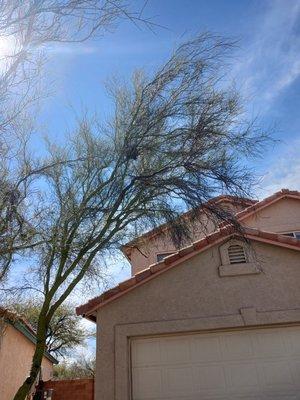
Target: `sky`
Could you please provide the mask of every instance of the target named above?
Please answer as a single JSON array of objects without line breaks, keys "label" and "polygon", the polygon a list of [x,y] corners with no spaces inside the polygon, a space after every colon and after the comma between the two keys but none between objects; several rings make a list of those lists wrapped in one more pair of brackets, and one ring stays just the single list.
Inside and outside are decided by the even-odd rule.
[{"label": "sky", "polygon": [[[250,166],[260,179],[260,183],[256,189],[257,197],[262,198],[281,188],[300,189],[300,0],[147,0],[129,1],[133,10],[139,10],[145,5],[143,15],[157,25],[153,27],[154,32],[142,25],[138,27],[125,20],[113,32],[108,32],[100,39],[79,44],[53,46],[48,52],[47,80],[46,85],[51,94],[42,104],[38,118],[40,131],[59,139],[74,121],[74,113],[79,114],[86,110],[105,116],[110,112],[111,104],[105,90],[105,82],[112,74],[128,80],[135,69],[142,68],[151,73],[165,61],[177,45],[201,32],[209,31],[238,41],[230,69],[229,78],[234,80],[236,86],[245,100],[249,116],[258,118],[264,127],[272,127],[277,142],[269,146],[261,158],[251,162]],[[123,262],[117,261],[111,267],[115,283],[129,277],[129,265]]]},{"label": "sky", "polygon": [[141,25],[137,27],[130,22],[124,21],[111,32],[107,32],[102,38],[77,45],[62,45],[52,47],[48,53],[49,61],[47,75],[51,95],[44,103],[39,116],[41,130],[47,129],[48,135],[57,137],[62,136],[63,132],[71,127],[74,116],[87,110],[107,117],[111,104],[105,90],[105,83],[113,74],[123,79],[129,79],[135,69],[142,68],[151,73],[163,63],[178,44],[206,30],[238,41],[233,56],[229,78],[234,80],[236,86],[245,100],[250,117],[258,118],[262,126],[272,129],[274,139],[280,140],[264,151],[263,158],[254,161],[251,166],[261,180],[255,192],[260,199],[283,187],[300,190],[300,0],[147,0],[135,0],[130,2],[133,10],[139,10],[145,5],[143,15],[158,25],[153,27],[154,32]]},{"label": "sky", "polygon": [[[48,53],[49,59],[47,77],[51,94],[43,104],[39,116],[41,131],[47,129],[48,134],[59,139],[72,125],[75,113],[79,114],[87,110],[91,113],[96,112],[105,117],[110,112],[111,104],[105,90],[105,81],[114,74],[123,79],[129,79],[135,69],[142,68],[151,73],[165,61],[177,45],[204,31],[208,31],[237,41],[237,47],[234,52],[230,69],[229,79],[233,79],[245,101],[250,118],[257,117],[262,125],[267,128],[272,127],[274,139],[279,141],[268,147],[261,158],[250,162],[250,166],[260,179],[256,191],[257,197],[262,198],[282,188],[300,189],[300,0],[147,0],[135,0],[130,2],[132,10],[139,10],[145,5],[143,15],[157,25],[153,27],[154,32],[141,25],[137,27],[130,22],[124,21],[111,32],[107,32],[102,38],[77,45],[66,44],[52,47]],[[129,266],[126,261],[118,260],[111,267],[115,283],[129,277]]]}]

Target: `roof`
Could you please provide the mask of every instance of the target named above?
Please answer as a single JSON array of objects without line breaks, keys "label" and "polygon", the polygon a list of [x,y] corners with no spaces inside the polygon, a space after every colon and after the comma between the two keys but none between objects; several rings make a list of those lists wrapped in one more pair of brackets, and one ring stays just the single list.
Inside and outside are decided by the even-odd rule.
[{"label": "roof", "polygon": [[[247,208],[258,203],[258,200],[247,198],[229,195],[222,195],[215,197],[199,206],[196,210],[200,212],[208,208],[212,204],[225,203],[229,203],[237,205],[241,205]],[[159,234],[168,229],[170,223],[165,223],[145,233],[125,244],[121,248],[122,251],[127,258],[130,258],[130,252],[132,248],[136,246],[138,242],[148,239]],[[179,218],[188,218],[191,214],[195,212],[195,208],[180,215]]]},{"label": "roof", "polygon": [[260,210],[282,199],[287,198],[300,200],[300,192],[295,190],[283,189],[279,190],[281,191],[276,192],[272,195],[258,202],[257,202],[244,210],[241,211],[236,214],[236,218],[240,221],[241,221]]},{"label": "roof", "polygon": [[77,315],[89,316],[90,320],[96,320],[91,315],[95,310],[124,295],[134,289],[174,267],[186,260],[231,237],[239,237],[275,245],[295,250],[300,251],[300,241],[294,238],[252,228],[243,228],[243,232],[237,232],[235,226],[228,225],[222,228],[184,248],[145,269],[127,280],[122,282],[115,287],[92,299],[87,303],[76,308]]},{"label": "roof", "polygon": [[[36,344],[36,332],[29,322],[21,315],[17,313],[6,308],[0,306],[0,318],[4,318],[5,321],[11,325],[21,333],[34,344]],[[53,364],[58,364],[58,362],[48,351],[44,351],[44,356],[50,360]]]}]

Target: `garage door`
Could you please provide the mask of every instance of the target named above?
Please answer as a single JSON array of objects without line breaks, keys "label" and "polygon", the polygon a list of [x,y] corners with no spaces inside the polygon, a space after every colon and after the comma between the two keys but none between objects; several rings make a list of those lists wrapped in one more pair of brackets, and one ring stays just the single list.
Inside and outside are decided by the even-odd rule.
[{"label": "garage door", "polygon": [[275,400],[300,400],[300,327],[289,328],[254,330],[204,334],[196,334],[137,339],[132,340],[132,396],[133,400],[151,399],[156,400],[172,400],[176,399],[187,400],[237,400]]}]

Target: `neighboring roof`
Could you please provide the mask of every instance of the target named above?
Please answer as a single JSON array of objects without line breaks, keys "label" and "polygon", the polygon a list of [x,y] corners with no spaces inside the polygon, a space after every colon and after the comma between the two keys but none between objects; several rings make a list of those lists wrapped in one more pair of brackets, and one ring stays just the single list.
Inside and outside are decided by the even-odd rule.
[{"label": "neighboring roof", "polygon": [[236,214],[236,218],[240,221],[241,221],[260,210],[282,199],[288,198],[293,199],[300,200],[300,192],[298,191],[286,189],[281,189],[280,191],[276,192],[272,195],[258,202],[257,202],[244,210],[241,211]]},{"label": "neighboring roof", "polygon": [[[252,199],[229,195],[220,195],[206,202],[202,205],[197,208],[196,211],[200,212],[208,208],[211,204],[228,203],[237,205],[241,205],[246,208],[254,205],[259,201]],[[136,246],[140,242],[155,236],[159,234],[168,229],[169,225],[168,223],[165,223],[143,234],[122,246],[121,249],[124,254],[127,258],[130,258],[130,253],[132,248]],[[188,218],[191,214],[195,212],[195,208],[180,215],[179,218]]]},{"label": "neighboring roof", "polygon": [[28,321],[22,316],[17,313],[6,308],[0,306],[0,318],[3,318],[11,323],[20,322],[31,334],[35,335],[35,331],[34,329]]},{"label": "neighboring roof", "polygon": [[[17,313],[6,308],[0,306],[0,318],[2,318],[8,323],[11,325],[21,333],[34,344],[36,344],[36,333],[34,329],[28,321],[22,316]],[[58,364],[58,362],[48,351],[44,351],[44,356],[50,360],[53,364]]]},{"label": "neighboring roof", "polygon": [[89,319],[96,320],[91,314],[97,309],[122,296],[139,286],[158,276],[162,273],[190,258],[215,245],[222,242],[231,237],[239,237],[275,245],[295,250],[300,251],[300,241],[294,238],[274,233],[262,231],[252,228],[243,228],[243,232],[237,232],[234,226],[228,225],[195,242],[191,245],[181,249],[173,254],[143,270],[127,280],[122,282],[115,287],[105,292],[99,296],[91,300],[87,303],[76,308],[77,315],[89,316]]}]

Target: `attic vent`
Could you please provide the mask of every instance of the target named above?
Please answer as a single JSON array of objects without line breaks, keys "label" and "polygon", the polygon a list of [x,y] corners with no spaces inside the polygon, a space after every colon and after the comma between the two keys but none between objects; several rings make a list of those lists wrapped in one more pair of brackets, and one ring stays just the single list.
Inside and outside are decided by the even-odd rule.
[{"label": "attic vent", "polygon": [[228,248],[228,253],[230,264],[246,263],[246,259],[245,252],[243,247],[239,245],[230,245]]}]

